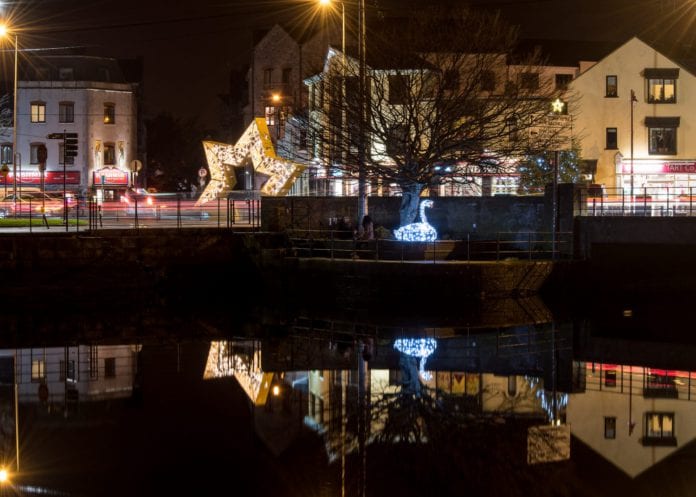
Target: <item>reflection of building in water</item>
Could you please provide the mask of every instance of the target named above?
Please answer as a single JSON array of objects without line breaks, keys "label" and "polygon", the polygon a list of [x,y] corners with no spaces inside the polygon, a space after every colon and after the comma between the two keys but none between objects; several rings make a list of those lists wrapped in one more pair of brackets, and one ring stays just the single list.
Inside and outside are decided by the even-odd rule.
[{"label": "reflection of building in water", "polygon": [[696,383],[696,373],[626,365],[578,362],[575,366],[576,382],[583,389],[582,393],[571,394],[567,411],[567,422],[571,425],[572,433],[631,477],[635,477],[696,439]]},{"label": "reflection of building in water", "polygon": [[14,349],[4,349],[0,351],[0,361],[3,370],[9,369],[14,378],[14,361],[16,357],[17,383],[20,403],[38,403],[61,404],[72,401],[93,401],[122,398],[131,396],[138,371],[137,355],[142,346],[134,345],[78,345],[74,346]]}]

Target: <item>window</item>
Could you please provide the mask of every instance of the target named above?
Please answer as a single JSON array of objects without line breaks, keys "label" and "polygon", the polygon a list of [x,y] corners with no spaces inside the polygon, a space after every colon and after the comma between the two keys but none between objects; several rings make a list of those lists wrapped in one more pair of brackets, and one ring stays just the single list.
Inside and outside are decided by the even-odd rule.
[{"label": "window", "polygon": [[46,104],[43,102],[31,102],[31,123],[46,123]]},{"label": "window", "polygon": [[116,359],[112,357],[110,358],[104,358],[104,378],[116,378]]},{"label": "window", "polygon": [[649,130],[649,154],[662,155],[674,155],[677,153],[676,144],[676,128],[670,127],[651,127]]},{"label": "window", "polygon": [[676,446],[676,441],[674,427],[674,413],[656,412],[649,412],[645,414],[645,429],[643,441],[643,445],[657,445]]},{"label": "window", "polygon": [[518,132],[517,118],[512,117],[507,119],[506,123],[508,131],[508,139],[512,142],[517,141],[519,137]]},{"label": "window", "polygon": [[397,124],[390,128],[387,138],[386,148],[387,152],[391,157],[398,156],[402,156],[406,153],[408,141],[408,129],[407,125]]},{"label": "window", "polygon": [[618,139],[617,128],[606,128],[606,149],[612,150],[618,148]]},{"label": "window", "polygon": [[276,112],[276,108],[271,106],[266,106],[265,108],[265,112],[266,124],[270,126],[274,125],[275,123]]},{"label": "window", "polygon": [[605,96],[609,98],[614,98],[618,97],[618,80],[616,75],[607,75],[606,78],[606,91]]},{"label": "window", "polygon": [[63,81],[70,80],[74,80],[74,71],[72,67],[60,67],[59,70],[59,80]]},{"label": "window", "polygon": [[648,79],[648,103],[676,103],[676,79]]},{"label": "window", "polygon": [[451,69],[444,72],[442,85],[444,90],[456,91],[459,87],[460,82],[459,71]]},{"label": "window", "polygon": [[59,102],[59,123],[74,123],[74,102]]},{"label": "window", "polygon": [[115,104],[111,103],[105,103],[104,106],[104,124],[115,124]]},{"label": "window", "polygon": [[496,80],[495,73],[490,70],[486,70],[481,72],[480,79],[480,89],[483,91],[494,91],[496,86]]},{"label": "window", "polygon": [[282,71],[282,82],[285,86],[286,85],[290,84],[290,81],[292,69],[290,68],[284,68]]},{"label": "window", "polygon": [[104,143],[103,153],[104,165],[116,165],[115,147],[113,143]]},{"label": "window", "polygon": [[66,368],[66,364],[65,360],[61,360],[59,365],[60,369],[60,373],[59,380],[62,381],[76,382],[75,365],[75,361],[70,359],[67,363],[67,370]]},{"label": "window", "polygon": [[31,382],[40,382],[45,381],[46,376],[45,363],[43,359],[32,359]]},{"label": "window", "polygon": [[395,105],[402,105],[408,103],[408,80],[405,75],[389,75],[389,103]]},{"label": "window", "polygon": [[562,91],[567,90],[569,85],[573,78],[571,74],[555,74],[555,86],[556,90],[560,90]]},{"label": "window", "polygon": [[39,164],[39,148],[46,145],[42,143],[32,143],[30,146],[30,164]]},{"label": "window", "polygon": [[520,88],[524,90],[537,90],[539,87],[539,74],[532,72],[526,72],[521,74],[520,73],[519,82]]},{"label": "window", "polygon": [[91,345],[89,351],[89,361],[90,379],[98,379],[98,346]]},{"label": "window", "polygon": [[60,164],[73,165],[75,161],[75,157],[65,157],[64,143],[61,141],[59,144],[59,152],[58,163]]},{"label": "window", "polygon": [[269,85],[272,83],[272,79],[273,69],[264,69],[263,74],[263,81],[264,85]]},{"label": "window", "polygon": [[9,165],[13,164],[12,143],[4,143],[0,145],[0,163]]},{"label": "window", "polygon": [[604,439],[616,439],[616,417],[604,417]]}]

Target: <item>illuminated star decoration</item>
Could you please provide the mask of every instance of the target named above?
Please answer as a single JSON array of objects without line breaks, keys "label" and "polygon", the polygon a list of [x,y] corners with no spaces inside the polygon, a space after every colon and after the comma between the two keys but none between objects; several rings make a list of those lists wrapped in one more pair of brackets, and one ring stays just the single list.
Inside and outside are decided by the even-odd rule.
[{"label": "illuminated star decoration", "polygon": [[267,180],[260,189],[262,195],[277,196],[286,194],[295,180],[302,172],[307,167],[278,157],[275,152],[266,123],[264,118],[256,118],[245,131],[235,145],[205,140],[203,144],[210,173],[210,181],[195,204],[199,205],[215,199],[221,192],[231,190],[236,184],[234,172],[234,166],[242,166],[245,160],[250,156],[255,172],[269,176]]},{"label": "illuminated star decoration", "polygon": [[394,348],[400,352],[407,355],[420,358],[419,373],[424,380],[428,381],[433,377],[430,373],[425,371],[425,363],[427,359],[435,350],[437,346],[437,341],[433,338],[402,338],[394,340]]},{"label": "illuminated star decoration", "polygon": [[552,111],[555,113],[559,114],[563,112],[565,105],[565,103],[558,98],[556,100],[552,102]]}]

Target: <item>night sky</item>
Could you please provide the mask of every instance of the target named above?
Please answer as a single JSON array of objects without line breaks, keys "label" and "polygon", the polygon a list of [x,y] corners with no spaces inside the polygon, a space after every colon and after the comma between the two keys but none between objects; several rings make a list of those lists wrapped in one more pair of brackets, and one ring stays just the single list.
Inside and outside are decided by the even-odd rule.
[{"label": "night sky", "polygon": [[[19,28],[20,43],[25,48],[50,50],[72,46],[84,53],[123,58],[143,57],[145,72],[145,113],[150,117],[164,110],[178,117],[197,117],[202,124],[212,128],[219,125],[219,94],[228,93],[230,72],[248,63],[254,29],[268,28],[276,22],[292,21],[308,25],[318,22],[316,0],[20,0],[6,5],[5,9],[11,23]],[[676,42],[684,42],[683,33],[694,30],[679,28],[678,24],[694,26],[696,6],[691,0],[475,0],[474,4],[501,9],[506,17],[522,25],[521,33],[524,37],[539,38],[621,40],[659,26]],[[411,5],[421,3],[425,0],[367,0],[368,5],[377,5],[385,15],[401,13]],[[673,24],[658,23],[657,18],[665,13],[673,15]]]}]

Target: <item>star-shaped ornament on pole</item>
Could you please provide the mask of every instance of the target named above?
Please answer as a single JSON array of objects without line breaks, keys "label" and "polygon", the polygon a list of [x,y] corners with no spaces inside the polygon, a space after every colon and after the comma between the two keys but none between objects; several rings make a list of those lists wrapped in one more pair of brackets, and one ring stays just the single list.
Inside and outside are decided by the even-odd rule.
[{"label": "star-shaped ornament on pole", "polygon": [[266,123],[264,118],[256,118],[244,132],[235,145],[212,141],[204,141],[203,144],[210,173],[210,180],[195,205],[200,205],[217,198],[222,192],[231,190],[236,184],[234,166],[242,166],[246,160],[250,157],[255,173],[269,177],[260,188],[261,195],[277,196],[286,195],[295,180],[302,172],[306,166],[278,157],[275,152]]}]

